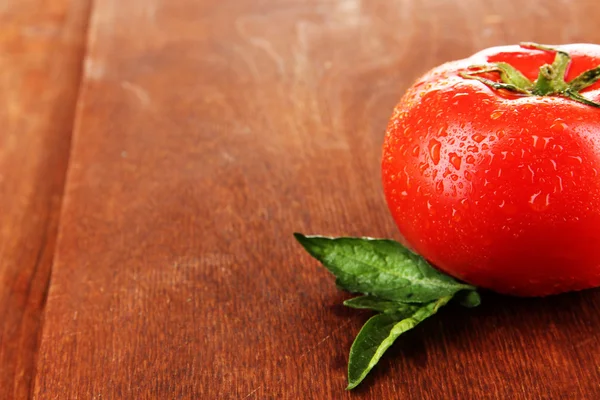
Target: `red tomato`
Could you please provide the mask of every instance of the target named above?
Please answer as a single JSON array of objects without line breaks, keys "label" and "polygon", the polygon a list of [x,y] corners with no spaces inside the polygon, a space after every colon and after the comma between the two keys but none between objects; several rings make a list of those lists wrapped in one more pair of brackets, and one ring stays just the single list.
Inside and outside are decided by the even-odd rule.
[{"label": "red tomato", "polygon": [[[382,172],[385,195],[390,209],[406,244],[443,271],[474,285],[503,293],[526,296],[539,296],[600,286],[600,109],[590,102],[600,102],[600,55],[600,46],[585,44],[558,46],[563,52],[520,46],[490,48],[464,60],[448,63],[434,69],[418,80],[408,91],[397,106],[388,127],[383,150]],[[522,73],[531,86],[516,79],[502,79],[500,72],[507,64]],[[548,92],[541,83],[548,78],[554,86]],[[594,70],[578,80],[572,81],[586,70]],[[508,89],[491,86],[498,83],[505,85]],[[520,88],[509,88],[514,83],[521,84]],[[564,52],[572,57],[570,63]]]}]

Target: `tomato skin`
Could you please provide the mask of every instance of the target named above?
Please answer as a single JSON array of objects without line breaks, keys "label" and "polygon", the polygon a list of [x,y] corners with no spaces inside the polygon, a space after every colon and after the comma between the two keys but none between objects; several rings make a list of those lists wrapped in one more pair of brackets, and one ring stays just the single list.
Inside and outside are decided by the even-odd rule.
[{"label": "tomato skin", "polygon": [[[463,78],[459,74],[473,65],[503,61],[513,65],[533,82],[541,65],[552,62],[555,54],[514,46],[487,49],[467,59],[442,65],[426,74],[409,89],[395,109],[387,130],[383,148],[382,171],[384,190],[390,210],[401,233],[403,242],[443,271],[474,285],[503,293],[524,296],[540,296],[600,286],[600,109],[558,96],[539,96],[523,97],[493,89],[476,80]],[[568,45],[559,47],[569,52],[573,59],[567,74],[567,83],[582,72],[600,65],[600,45]],[[580,92],[590,100],[600,101],[600,82]]]}]

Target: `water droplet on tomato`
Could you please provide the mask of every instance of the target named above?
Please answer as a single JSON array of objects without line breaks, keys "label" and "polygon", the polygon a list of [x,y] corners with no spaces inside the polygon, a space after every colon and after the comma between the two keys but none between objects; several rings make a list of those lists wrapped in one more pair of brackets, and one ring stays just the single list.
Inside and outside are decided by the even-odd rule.
[{"label": "water droplet on tomato", "polygon": [[530,165],[527,165],[527,168],[531,174],[531,180],[533,184],[534,182],[535,174],[533,170]]},{"label": "water droplet on tomato", "polygon": [[563,190],[563,182],[561,177],[559,176],[557,176],[558,180],[558,185],[559,183],[558,189],[559,187],[559,192],[562,192]]},{"label": "water droplet on tomato", "polygon": [[418,157],[420,152],[420,147],[419,145],[415,145],[412,150],[412,154],[414,157]]},{"label": "water droplet on tomato", "polygon": [[447,130],[448,127],[447,124],[445,124],[439,128],[438,132],[438,136],[441,137],[446,137],[448,135]]},{"label": "water droplet on tomato", "polygon": [[438,193],[442,193],[444,190],[444,184],[442,180],[440,180],[436,185],[436,192]]},{"label": "water droplet on tomato", "polygon": [[480,150],[479,149],[477,146],[471,145],[467,147],[467,151],[474,153],[476,153]]},{"label": "water droplet on tomato", "polygon": [[479,133],[472,135],[471,137],[475,142],[480,143],[485,139],[485,136],[484,136]]},{"label": "water droplet on tomato", "polygon": [[435,165],[437,165],[438,164],[440,160],[440,156],[441,144],[438,140],[434,139],[431,139],[429,143],[429,153],[430,157]]},{"label": "water droplet on tomato", "polygon": [[457,181],[458,180],[458,176],[455,174],[453,174],[452,173],[451,178],[453,181]]},{"label": "water droplet on tomato", "polygon": [[559,118],[560,119],[556,119],[550,128],[555,131],[560,132],[561,132],[567,129],[569,127],[568,126],[564,121]]},{"label": "water droplet on tomato", "polygon": [[542,191],[538,191],[533,194],[529,199],[529,203],[534,210],[540,212],[538,211],[542,211],[548,207],[550,203],[550,194],[542,195]]},{"label": "water droplet on tomato", "polygon": [[491,113],[490,117],[495,120],[499,118],[503,115],[505,111],[501,110],[496,110]]},{"label": "water droplet on tomato", "polygon": [[539,137],[537,135],[533,135],[531,136],[533,140],[533,147],[535,148],[537,145],[537,141],[538,143]]},{"label": "water droplet on tomato", "polygon": [[548,144],[551,139],[550,137],[546,137],[542,138],[544,142],[543,145],[543,149],[546,149],[548,145]]},{"label": "water droplet on tomato", "polygon": [[575,160],[580,164],[584,163],[583,162],[582,157],[578,156],[570,156],[568,157]]},{"label": "water droplet on tomato", "polygon": [[453,206],[452,209],[452,217],[454,221],[459,222],[461,219],[460,214],[458,214],[456,209]]},{"label": "water droplet on tomato", "polygon": [[464,176],[467,181],[471,181],[472,179],[472,173],[468,171],[465,171],[464,174]]},{"label": "water droplet on tomato", "polygon": [[469,164],[474,164],[475,162],[475,157],[471,155],[468,155],[466,158],[466,163]]},{"label": "water droplet on tomato", "polygon": [[458,170],[459,170],[461,166],[462,158],[455,153],[454,152],[449,154],[449,160],[452,165]]}]

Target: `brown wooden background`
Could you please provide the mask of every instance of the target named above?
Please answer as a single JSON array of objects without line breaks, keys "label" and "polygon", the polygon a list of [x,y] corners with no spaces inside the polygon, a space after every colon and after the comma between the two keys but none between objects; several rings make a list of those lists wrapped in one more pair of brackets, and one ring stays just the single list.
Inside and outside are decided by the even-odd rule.
[{"label": "brown wooden background", "polygon": [[294,243],[291,232],[395,237],[396,231],[384,203],[379,180],[379,155],[385,126],[392,107],[412,80],[429,68],[489,46],[528,40],[549,43],[600,42],[600,3],[595,0],[393,0],[3,0],[0,9],[0,398],[73,399],[388,399],[600,399],[600,290],[543,299],[521,300],[487,294],[480,309],[468,311],[452,307],[401,339],[358,391],[345,392],[347,355],[352,339],[369,315],[339,306],[346,295],[335,288],[332,278]]}]

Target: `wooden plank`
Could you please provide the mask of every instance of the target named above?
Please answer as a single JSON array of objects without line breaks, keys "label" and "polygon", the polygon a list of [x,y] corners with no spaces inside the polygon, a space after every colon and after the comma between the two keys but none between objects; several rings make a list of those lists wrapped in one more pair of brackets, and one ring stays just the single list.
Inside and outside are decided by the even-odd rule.
[{"label": "wooden plank", "polygon": [[[501,0],[478,2],[425,0],[367,1],[350,0],[316,1],[127,1],[107,0],[95,3],[83,93],[81,99],[39,359],[36,398],[166,398],[209,399],[238,398],[352,398],[344,389],[347,354],[351,341],[368,315],[340,307],[346,295],[335,288],[332,278],[294,243],[291,232],[380,236],[397,236],[382,196],[379,178],[380,146],[390,110],[412,80],[435,64],[466,56],[482,47],[525,40],[548,42],[600,41],[597,17],[600,6],[596,1],[564,2]],[[441,398],[598,398],[600,374],[593,357],[600,350],[598,290],[541,300],[520,300],[487,295],[481,308],[470,312],[451,308],[401,340],[357,393],[366,398],[436,399]]]},{"label": "wooden plank", "polygon": [[0,283],[0,399],[28,398],[32,386],[42,313],[46,295],[58,225],[58,219],[67,166],[75,105],[79,83],[87,16],[87,1],[8,0],[0,2]]}]

